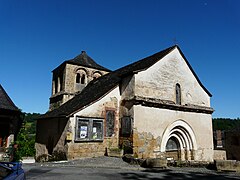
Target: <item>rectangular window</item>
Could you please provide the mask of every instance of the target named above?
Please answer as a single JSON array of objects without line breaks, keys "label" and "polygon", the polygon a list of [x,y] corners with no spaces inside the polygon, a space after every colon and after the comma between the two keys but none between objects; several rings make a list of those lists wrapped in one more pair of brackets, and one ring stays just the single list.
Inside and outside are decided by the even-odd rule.
[{"label": "rectangular window", "polygon": [[76,139],[78,141],[94,141],[103,140],[103,121],[102,119],[84,118],[77,117],[76,136],[75,140]]},{"label": "rectangular window", "polygon": [[110,137],[114,134],[115,118],[115,111],[111,110],[107,110],[106,113],[106,137]]},{"label": "rectangular window", "polygon": [[93,126],[92,135],[92,139],[97,140],[98,139],[102,139],[103,138],[103,134],[102,129],[103,131],[102,124],[103,124],[102,121],[93,121]]},{"label": "rectangular window", "polygon": [[121,131],[122,129],[121,133],[122,131],[122,136],[125,137],[129,137],[131,135],[132,131],[132,122],[131,117],[122,117],[121,122]]}]

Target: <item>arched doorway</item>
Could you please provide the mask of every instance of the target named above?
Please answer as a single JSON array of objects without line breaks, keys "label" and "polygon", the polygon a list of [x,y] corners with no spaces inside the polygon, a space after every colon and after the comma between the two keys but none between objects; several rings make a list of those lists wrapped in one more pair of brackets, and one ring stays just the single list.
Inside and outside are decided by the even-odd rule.
[{"label": "arched doorway", "polygon": [[177,138],[173,136],[169,138],[166,145],[166,158],[167,158],[171,160],[177,160],[181,159],[180,148],[180,144]]},{"label": "arched doorway", "polygon": [[197,145],[195,136],[193,131],[189,124],[182,120],[177,120],[171,124],[165,129],[162,140],[161,147],[161,152],[165,153],[167,158],[172,158],[175,160],[194,160],[194,152],[197,148]]}]

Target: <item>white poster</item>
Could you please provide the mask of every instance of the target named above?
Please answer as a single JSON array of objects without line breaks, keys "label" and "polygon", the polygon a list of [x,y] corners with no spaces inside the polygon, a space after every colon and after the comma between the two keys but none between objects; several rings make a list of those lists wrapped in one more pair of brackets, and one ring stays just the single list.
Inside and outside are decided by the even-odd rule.
[{"label": "white poster", "polygon": [[87,136],[87,126],[81,126],[80,133],[80,138],[86,138]]},{"label": "white poster", "polygon": [[93,139],[97,139],[97,128],[95,127],[93,127]]}]

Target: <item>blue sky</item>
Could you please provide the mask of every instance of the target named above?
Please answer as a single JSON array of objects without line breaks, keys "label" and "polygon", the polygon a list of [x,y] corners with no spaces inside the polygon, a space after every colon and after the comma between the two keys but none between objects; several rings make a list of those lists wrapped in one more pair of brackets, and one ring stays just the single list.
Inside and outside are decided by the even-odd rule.
[{"label": "blue sky", "polygon": [[187,1],[171,0],[167,1],[155,0],[90,0],[86,1],[76,0],[53,0],[49,1],[43,0],[0,0],[0,82],[17,106],[26,112],[38,112],[43,113],[48,110],[52,76],[51,71],[65,60],[73,58],[84,50],[98,63],[113,70],[162,50],[177,43],[204,85],[213,95],[211,103],[215,111],[212,117],[226,117],[235,118],[240,117],[240,72],[240,10],[240,1],[226,0],[213,1],[203,0]]}]

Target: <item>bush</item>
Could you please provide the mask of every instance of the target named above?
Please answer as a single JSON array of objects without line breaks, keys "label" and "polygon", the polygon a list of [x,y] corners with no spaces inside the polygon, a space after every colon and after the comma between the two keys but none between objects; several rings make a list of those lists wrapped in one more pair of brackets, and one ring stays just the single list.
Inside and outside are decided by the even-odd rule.
[{"label": "bush", "polygon": [[48,161],[48,155],[47,154],[43,154],[37,157],[36,158],[36,162],[41,162],[39,163],[44,162]]},{"label": "bush", "polygon": [[50,155],[48,161],[54,161],[67,160],[67,157],[65,152],[61,151],[54,151],[51,156]]},{"label": "bush", "polygon": [[33,135],[28,134],[26,129],[27,128],[23,127],[19,130],[21,131],[18,133],[16,144],[17,142],[18,146],[16,153],[16,158],[17,160],[21,160],[23,156],[24,157],[31,156],[35,156],[35,134]]}]

